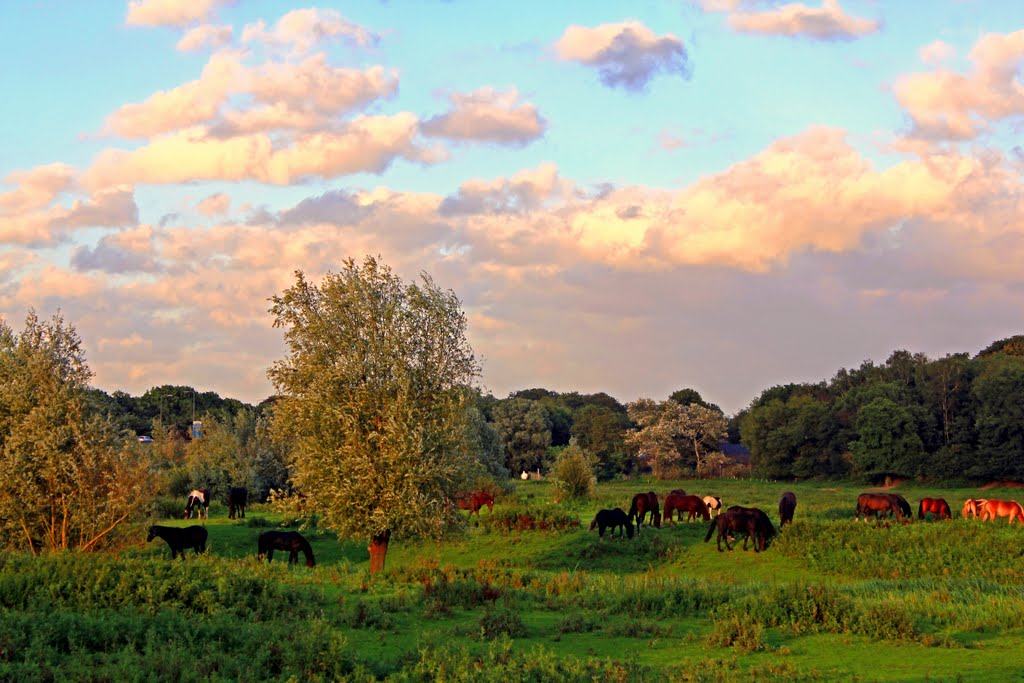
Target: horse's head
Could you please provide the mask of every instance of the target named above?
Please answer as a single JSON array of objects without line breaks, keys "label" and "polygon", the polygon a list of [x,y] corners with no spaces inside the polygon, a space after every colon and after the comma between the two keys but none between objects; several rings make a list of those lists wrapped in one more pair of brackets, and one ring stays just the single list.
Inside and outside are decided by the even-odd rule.
[{"label": "horse's head", "polygon": [[148,532],[147,543],[153,540],[157,535],[157,530],[155,526],[150,526]]},{"label": "horse's head", "polygon": [[633,538],[634,534],[634,526],[629,520],[625,524],[626,533],[628,538]]}]

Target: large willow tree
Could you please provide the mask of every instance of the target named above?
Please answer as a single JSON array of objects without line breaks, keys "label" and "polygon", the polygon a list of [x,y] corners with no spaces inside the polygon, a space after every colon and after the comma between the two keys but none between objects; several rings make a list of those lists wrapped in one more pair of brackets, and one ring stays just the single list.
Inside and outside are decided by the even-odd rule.
[{"label": "large willow tree", "polygon": [[452,503],[478,464],[469,447],[470,384],[478,374],[478,367],[465,335],[466,322],[456,295],[439,289],[425,273],[418,283],[406,284],[379,260],[368,256],[361,265],[349,258],[339,273],[328,273],[318,287],[297,271],[294,285],[271,299],[275,327],[283,328],[288,351],[285,358],[274,363],[267,373],[281,397],[274,406],[274,436],[290,442],[293,481],[321,516],[323,524],[345,537],[369,538],[371,571],[382,571],[390,538],[438,538],[463,520]]},{"label": "large willow tree", "polygon": [[0,545],[34,551],[76,548],[89,551],[116,542],[131,520],[144,514],[153,493],[148,458],[132,435],[119,434],[108,421],[86,416],[85,393],[92,375],[86,363],[78,334],[59,315],[43,322],[31,311],[20,334],[0,319]]}]

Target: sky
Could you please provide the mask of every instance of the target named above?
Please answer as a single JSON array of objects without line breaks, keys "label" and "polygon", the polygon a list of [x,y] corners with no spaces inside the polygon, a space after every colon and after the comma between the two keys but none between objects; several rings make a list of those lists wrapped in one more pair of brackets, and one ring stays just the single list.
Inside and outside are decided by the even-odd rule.
[{"label": "sky", "polygon": [[17,332],[30,308],[45,319],[59,311],[81,336],[96,388],[138,394],[162,384],[185,385],[254,403],[274,394],[265,370],[287,352],[267,300],[294,283],[296,270],[315,282],[350,259],[378,256],[407,282],[425,272],[462,302],[484,389],[500,397],[525,387],[660,400],[687,386],[732,415],[775,384],[819,380],[904,348],[933,357],[980,350],[997,339],[1024,332],[1024,154],[1017,141],[1024,118],[1024,3],[970,0],[873,0],[735,0],[498,2],[325,2],[315,5],[274,0],[22,0],[1,5],[0,22],[0,316]]}]

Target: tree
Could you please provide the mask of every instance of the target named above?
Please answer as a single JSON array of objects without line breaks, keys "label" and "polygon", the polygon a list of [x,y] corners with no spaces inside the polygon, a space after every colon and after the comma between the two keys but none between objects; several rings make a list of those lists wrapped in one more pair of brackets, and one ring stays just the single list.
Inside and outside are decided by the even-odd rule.
[{"label": "tree", "polygon": [[911,477],[922,474],[925,463],[923,444],[917,432],[915,420],[911,411],[888,398],[880,397],[873,400],[862,408],[857,416],[856,427],[859,437],[849,445],[858,471],[863,476],[873,479],[889,474]]},{"label": "tree", "polygon": [[131,521],[142,516],[153,494],[148,457],[132,435],[117,431],[110,421],[87,413],[87,386],[92,374],[87,365],[78,333],[57,314],[49,322],[42,322],[31,310],[19,335],[0,319],[0,539],[3,545],[31,550],[76,548],[87,551],[115,543]]},{"label": "tree", "polygon": [[709,453],[718,451],[719,444],[727,438],[727,431],[728,421],[719,409],[692,403],[683,407],[682,418],[679,429],[680,435],[687,440],[694,456],[693,469],[699,473],[705,470],[705,457]]},{"label": "tree", "polygon": [[572,430],[573,438],[580,447],[594,455],[598,463],[598,477],[603,480],[611,479],[618,474],[629,470],[630,464],[626,451],[624,438],[629,425],[629,419],[627,415],[600,405],[586,405],[577,412]]},{"label": "tree", "polygon": [[581,448],[575,441],[571,441],[569,445],[561,450],[552,469],[552,477],[561,496],[565,498],[579,498],[592,496],[596,488],[596,479],[593,469],[596,460]]},{"label": "tree", "polygon": [[626,433],[625,443],[637,450],[639,460],[650,465],[655,476],[662,479],[673,478],[679,476],[683,458],[678,449],[678,438],[681,434],[681,425],[683,406],[676,401],[670,400],[663,403],[658,403],[651,399],[643,398],[627,404],[628,415],[638,427]]},{"label": "tree", "polygon": [[551,442],[551,430],[546,409],[537,401],[518,398],[511,398],[496,405],[493,410],[494,420],[494,427],[503,442],[508,459],[508,467],[514,475],[522,471],[532,471],[540,468]]},{"label": "tree", "polygon": [[271,299],[275,327],[283,328],[288,353],[267,371],[280,396],[273,409],[274,437],[291,443],[292,480],[322,518],[322,523],[345,537],[369,537],[370,572],[382,571],[391,536],[437,538],[465,523],[454,502],[474,470],[475,458],[469,447],[467,405],[474,400],[468,386],[480,372],[466,337],[466,321],[455,293],[439,289],[425,272],[417,283],[406,284],[379,260],[368,256],[360,266],[349,258],[338,273],[328,273],[319,286],[309,283],[300,270],[293,285]]}]

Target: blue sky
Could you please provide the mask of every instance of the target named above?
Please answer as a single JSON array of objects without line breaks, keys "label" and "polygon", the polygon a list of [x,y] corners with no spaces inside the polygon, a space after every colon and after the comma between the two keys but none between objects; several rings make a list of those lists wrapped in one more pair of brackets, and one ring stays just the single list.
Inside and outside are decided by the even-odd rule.
[{"label": "blue sky", "polygon": [[46,316],[58,309],[80,329],[99,388],[137,393],[163,383],[188,384],[255,402],[273,393],[264,371],[283,351],[279,330],[272,330],[265,300],[288,286],[296,268],[315,279],[350,257],[378,254],[407,279],[424,270],[460,296],[469,315],[471,342],[483,362],[483,386],[499,395],[527,387],[607,392],[622,400],[661,398],[686,385],[733,413],[774,383],[824,379],[839,369],[904,348],[933,355],[976,350],[1021,330],[1022,281],[1013,264],[1022,247],[1020,154],[1015,141],[1024,107],[1024,6],[1000,2],[917,2],[721,0],[621,3],[323,3],[142,0],[66,3],[41,0],[4,6],[0,32],[6,105],[0,114],[0,315],[17,329],[29,306]]}]

